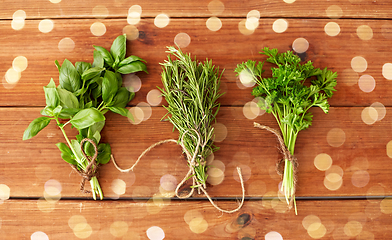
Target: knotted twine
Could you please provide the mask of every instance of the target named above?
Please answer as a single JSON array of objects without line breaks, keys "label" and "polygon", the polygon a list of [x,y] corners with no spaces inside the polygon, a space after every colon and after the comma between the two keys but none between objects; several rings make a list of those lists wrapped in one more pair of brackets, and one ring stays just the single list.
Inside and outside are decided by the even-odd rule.
[{"label": "knotted twine", "polygon": [[[195,171],[195,167],[197,166],[196,157],[197,157],[200,145],[200,135],[196,130],[192,129],[198,136],[196,150],[192,157],[191,153],[184,147],[184,138],[185,134],[187,134],[189,130],[186,131],[182,136],[180,144],[187,157],[188,164],[189,170],[185,176],[182,180],[177,186],[175,192],[176,197],[183,199],[191,197],[193,195],[195,188],[191,186],[191,191],[185,195],[180,195],[179,192],[180,189],[185,183],[189,178],[192,178],[192,186],[196,186],[196,183],[199,183],[196,176]],[[238,211],[242,206],[244,202],[245,195],[245,191],[243,179],[241,169],[237,166],[237,172],[239,176],[242,190],[242,199],[239,205],[236,209],[230,210],[226,210],[222,209],[216,205],[207,192],[205,184],[199,184],[198,187],[199,191],[201,189],[212,205],[218,210],[225,213],[233,213]],[[133,166],[127,169],[121,169],[116,163],[112,154],[111,158],[116,168],[121,172],[126,172],[133,171],[134,168],[138,163],[144,155],[157,146],[166,143],[172,142],[177,144],[177,141],[173,139],[166,139],[153,144],[149,147],[140,155],[136,161]]]},{"label": "knotted twine", "polygon": [[[90,191],[84,189],[86,179],[88,181],[89,181],[94,177],[98,175],[98,164],[96,161],[96,159],[98,155],[98,150],[96,145],[95,142],[90,139],[86,138],[81,141],[80,145],[81,149],[81,153],[82,153],[84,157],[89,163],[84,171],[82,169],[78,169],[75,165],[71,164],[70,164],[73,169],[82,177],[80,188],[80,191],[86,193],[90,193]],[[93,156],[94,157],[87,156],[85,152],[83,147],[85,142],[88,142],[92,144],[94,148],[95,152]]]},{"label": "knotted twine", "polygon": [[[285,160],[286,160],[290,161],[293,167],[293,196],[295,195],[297,183],[297,177],[298,161],[296,157],[290,153],[290,152],[287,147],[284,143],[284,141],[280,133],[276,130],[267,126],[261,125],[258,123],[254,122],[254,127],[266,130],[276,135],[277,138],[279,143],[279,149],[283,155],[285,157],[284,158],[277,161],[276,166],[276,170],[278,174],[282,177],[283,177],[284,171],[284,166]],[[293,205],[294,198],[292,196],[289,203],[289,208],[291,209]]]}]

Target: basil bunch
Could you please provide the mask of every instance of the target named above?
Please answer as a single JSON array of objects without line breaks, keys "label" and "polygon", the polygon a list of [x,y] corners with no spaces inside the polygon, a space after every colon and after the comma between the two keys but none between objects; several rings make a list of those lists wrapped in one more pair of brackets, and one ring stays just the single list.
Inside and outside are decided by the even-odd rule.
[{"label": "basil bunch", "polygon": [[[111,153],[111,149],[109,144],[103,143],[99,143],[101,139],[101,131],[105,124],[105,118],[104,114],[109,111],[128,117],[132,117],[129,112],[125,107],[134,96],[134,92],[130,92],[124,87],[122,87],[122,74],[128,74],[142,71],[147,72],[144,60],[136,56],[131,56],[125,59],[126,51],[126,35],[119,35],[114,41],[109,51],[102,47],[95,46],[93,64],[85,62],[76,62],[74,66],[69,60],[65,59],[61,66],[56,59],[55,63],[59,71],[59,86],[51,79],[48,85],[44,87],[46,102],[46,106],[40,113],[44,116],[33,120],[25,131],[23,137],[23,141],[32,138],[48,125],[51,120],[55,120],[63,134],[67,144],[61,143],[56,144],[61,152],[61,157],[67,162],[75,166],[79,171],[84,172],[89,164],[89,160],[86,159],[82,152],[80,145],[82,140],[87,138],[93,141],[97,146],[98,154],[96,160],[96,165],[109,163]],[[103,200],[103,194],[97,178],[93,176],[90,181],[92,191],[94,200],[98,194]],[[80,132],[75,139],[69,140],[63,128],[69,123]],[[95,148],[90,142],[86,142],[83,146],[84,153],[91,158],[95,153]],[[60,119],[66,120],[61,124]]]}]

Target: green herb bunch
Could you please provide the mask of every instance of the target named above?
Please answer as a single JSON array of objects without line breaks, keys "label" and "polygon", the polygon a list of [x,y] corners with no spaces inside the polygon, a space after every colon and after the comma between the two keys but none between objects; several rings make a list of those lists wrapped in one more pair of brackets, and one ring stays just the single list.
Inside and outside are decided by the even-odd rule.
[{"label": "green herb bunch", "polygon": [[[311,61],[302,64],[300,57],[289,51],[279,54],[277,49],[270,49],[266,46],[261,53],[269,57],[265,60],[277,66],[271,68],[273,76],[267,77],[262,77],[264,62],[249,61],[239,64],[235,70],[239,74],[245,73],[251,76],[258,85],[252,90],[252,95],[261,99],[258,103],[259,107],[274,116],[279,126],[285,146],[292,156],[294,155],[295,143],[299,132],[306,129],[311,125],[313,116],[308,110],[312,107],[320,107],[326,113],[328,113],[329,107],[328,100],[333,94],[334,88],[337,83],[337,73],[331,71],[326,68],[322,70],[314,67]],[[284,193],[287,202],[293,202],[297,213],[295,202],[295,173],[293,163],[290,159],[284,159],[285,164],[283,174],[283,179],[281,189]],[[310,82],[305,80],[310,79]]]},{"label": "green herb bunch", "polygon": [[[95,46],[93,64],[85,62],[76,62],[74,66],[69,60],[65,59],[62,65],[55,61],[59,71],[59,84],[57,88],[55,83],[52,78],[48,85],[44,87],[44,91],[46,100],[46,106],[40,113],[44,116],[33,120],[25,131],[23,136],[23,140],[29,139],[35,136],[53,120],[55,121],[63,134],[67,144],[61,142],[56,144],[61,152],[61,157],[67,162],[75,166],[77,170],[84,172],[89,164],[89,160],[83,155],[80,144],[83,139],[87,138],[93,141],[97,147],[98,153],[95,165],[104,164],[110,161],[111,151],[110,144],[100,143],[101,137],[101,131],[105,124],[105,118],[104,114],[109,110],[124,116],[131,117],[128,110],[125,108],[129,101],[134,98],[134,93],[129,92],[125,87],[122,87],[122,74],[127,74],[142,71],[146,71],[146,67],[141,58],[134,56],[125,58],[126,52],[126,35],[119,35],[114,41],[109,51],[102,47]],[[90,181],[93,196],[94,200],[99,195],[103,200],[103,194],[96,176],[93,176]],[[69,124],[79,132],[75,139],[70,140],[67,135],[64,129]],[[92,157],[95,153],[95,147],[88,141],[83,147],[83,151],[86,155]]]},{"label": "green herb bunch", "polygon": [[[168,47],[169,52],[168,60],[161,64],[163,70],[161,76],[164,89],[160,89],[168,104],[165,108],[169,111],[165,116],[179,132],[179,142],[187,153],[189,166],[194,168],[194,173],[195,185],[191,188],[206,188],[207,173],[206,172],[206,158],[217,149],[213,144],[214,134],[214,129],[211,125],[214,121],[221,105],[217,101],[219,97],[223,95],[219,90],[221,74],[219,74],[219,69],[212,65],[212,60],[207,60],[202,63],[192,59],[190,54],[185,54],[179,49],[172,47]],[[194,164],[190,163],[192,156],[196,156],[194,160]],[[172,60],[171,55],[175,56],[178,59]]]}]

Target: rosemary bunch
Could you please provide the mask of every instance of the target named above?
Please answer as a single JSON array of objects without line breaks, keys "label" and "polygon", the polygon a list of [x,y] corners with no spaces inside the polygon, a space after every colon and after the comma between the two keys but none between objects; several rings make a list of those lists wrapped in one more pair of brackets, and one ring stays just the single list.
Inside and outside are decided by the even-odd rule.
[{"label": "rosemary bunch", "polygon": [[[207,173],[206,172],[206,158],[218,148],[213,145],[214,135],[214,129],[211,125],[214,121],[221,105],[217,101],[219,97],[223,95],[219,90],[221,75],[218,68],[213,65],[211,60],[207,60],[203,63],[191,58],[190,54],[185,54],[179,49],[172,47],[168,47],[168,59],[161,63],[163,70],[161,76],[164,89],[160,89],[169,106],[164,106],[169,112],[162,118],[167,118],[179,132],[179,141],[187,155],[190,166],[194,168],[194,173],[195,185],[191,187],[200,190],[200,187],[206,188]],[[178,59],[172,60],[171,55],[175,56]]]}]

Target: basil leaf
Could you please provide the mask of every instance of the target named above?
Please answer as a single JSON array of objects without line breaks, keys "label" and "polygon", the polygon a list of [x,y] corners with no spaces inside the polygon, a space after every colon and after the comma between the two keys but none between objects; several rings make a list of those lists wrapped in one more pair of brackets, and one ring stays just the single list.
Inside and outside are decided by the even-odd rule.
[{"label": "basil leaf", "polygon": [[114,62],[113,56],[111,55],[109,51],[108,52],[105,48],[98,46],[94,46],[94,47],[101,55],[105,61],[109,66],[112,66]]},{"label": "basil leaf", "polygon": [[94,108],[87,108],[89,109],[84,109],[78,112],[70,121],[72,125],[78,129],[83,129],[89,127],[95,123],[98,122],[106,120],[104,116],[101,112]]},{"label": "basil leaf", "polygon": [[98,51],[96,50],[95,49],[93,54],[94,56],[94,61],[92,65],[92,67],[94,67],[103,68],[104,66],[104,60],[101,53]]},{"label": "basil leaf", "polygon": [[116,107],[125,107],[131,99],[131,94],[125,87],[121,87],[118,91],[113,99],[111,106]]},{"label": "basil leaf", "polygon": [[79,159],[84,159],[84,156],[83,156],[81,151],[80,142],[77,140],[72,139],[71,142],[72,147],[74,150],[77,156],[75,156]]},{"label": "basil leaf", "polygon": [[87,70],[91,68],[91,64],[86,62],[76,62],[75,65],[75,67],[79,74],[81,75]]},{"label": "basil leaf", "polygon": [[97,162],[100,164],[105,164],[109,162],[111,158],[111,148],[109,144],[102,143],[98,145],[98,151]]},{"label": "basil leaf", "polygon": [[55,64],[58,69],[59,73],[60,72],[61,66],[58,61],[59,60],[55,60]]},{"label": "basil leaf", "polygon": [[137,56],[132,55],[128,57],[120,62],[119,65],[120,67],[126,65],[127,65],[132,62],[137,61],[141,61],[146,62],[145,60]]},{"label": "basil leaf", "polygon": [[126,108],[118,107],[109,107],[109,111],[110,110],[115,113],[119,114],[123,116],[128,117],[130,113],[129,112]]},{"label": "basil leaf", "polygon": [[35,136],[36,135],[50,123],[51,119],[52,118],[46,117],[41,117],[34,119],[29,125],[23,135],[23,140],[27,140]]},{"label": "basil leaf", "polygon": [[83,72],[82,76],[81,74],[82,79],[87,80],[92,79],[100,75],[103,70],[106,70],[103,68],[98,67],[94,67],[92,68],[91,68]]},{"label": "basil leaf", "polygon": [[106,71],[102,83],[102,98],[105,103],[110,104],[118,89],[117,83],[118,85],[117,79],[114,72],[108,71]]},{"label": "basil leaf", "polygon": [[60,103],[59,94],[57,93],[56,86],[53,80],[54,79],[51,79],[48,85],[44,87],[43,87],[45,94],[46,102],[46,106],[50,107],[51,108],[56,108]]},{"label": "basil leaf", "polygon": [[[86,155],[91,157],[92,156],[95,154],[95,149],[93,145],[89,142],[85,142],[83,146],[84,150],[84,151]],[[95,144],[97,144],[97,141],[91,137],[88,138],[91,139],[93,141],[94,141]]]},{"label": "basil leaf", "polygon": [[53,111],[53,115],[58,117],[60,113],[62,110],[62,106],[60,105],[56,107]]},{"label": "basil leaf", "polygon": [[53,112],[53,108],[46,106],[45,108],[40,111],[41,115],[52,117],[54,116]]},{"label": "basil leaf", "polygon": [[126,36],[124,35],[120,35],[114,40],[110,49],[110,53],[111,53],[114,59],[118,59],[118,63],[122,61],[125,57],[126,51]]},{"label": "basil leaf", "polygon": [[63,108],[58,116],[59,118],[64,119],[69,119],[71,118],[80,111],[80,109],[74,108]]},{"label": "basil leaf", "polygon": [[102,94],[102,85],[103,79],[101,76],[96,82],[97,86],[94,88],[92,88],[91,94],[92,92],[92,96],[96,101]]},{"label": "basil leaf", "polygon": [[61,151],[61,155],[62,159],[69,163],[73,165],[77,165],[77,163],[73,154],[69,147],[65,144],[60,142],[61,143],[57,143],[56,145],[59,149]]},{"label": "basil leaf", "polygon": [[127,74],[136,72],[143,71],[147,73],[147,68],[145,64],[143,62],[139,61],[134,61],[136,62],[131,62],[130,64],[126,65],[120,67],[117,71],[118,72],[122,74]]},{"label": "basil leaf", "polygon": [[77,97],[71,92],[61,88],[57,88],[57,90],[59,97],[60,101],[60,105],[64,108],[73,108],[75,109],[79,108],[79,103]]},{"label": "basil leaf", "polygon": [[60,86],[65,89],[71,92],[74,92],[81,88],[82,83],[80,77],[80,75],[76,69],[73,65],[69,60],[65,59],[60,70],[59,78]]},{"label": "basil leaf", "polygon": [[120,73],[116,72],[115,73],[115,74],[118,84],[117,86],[119,87],[122,86],[123,80],[122,75]]}]

